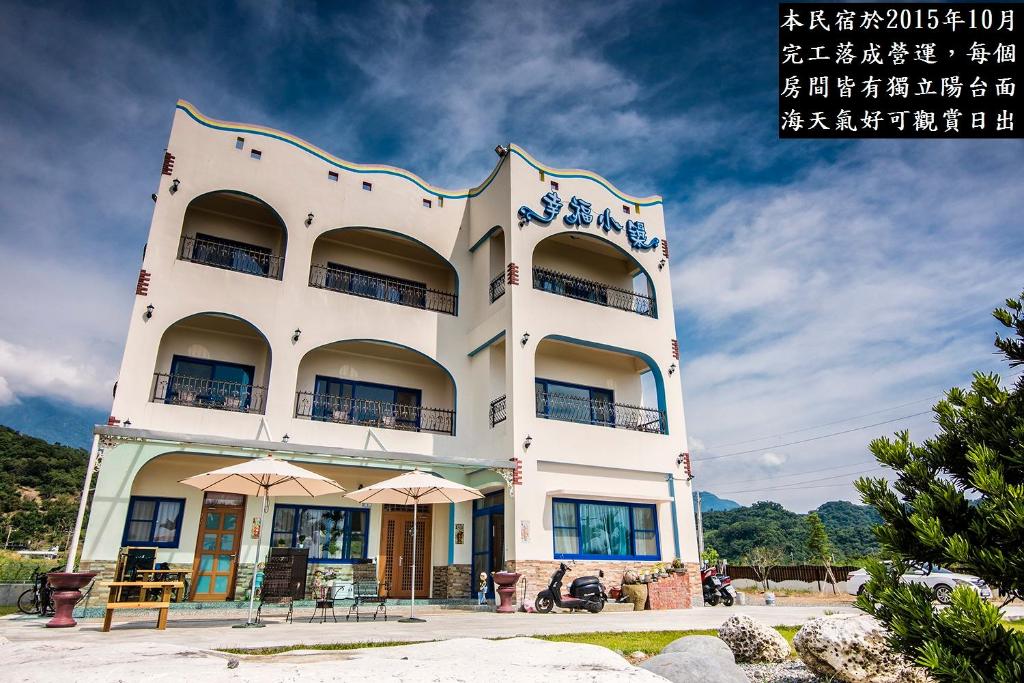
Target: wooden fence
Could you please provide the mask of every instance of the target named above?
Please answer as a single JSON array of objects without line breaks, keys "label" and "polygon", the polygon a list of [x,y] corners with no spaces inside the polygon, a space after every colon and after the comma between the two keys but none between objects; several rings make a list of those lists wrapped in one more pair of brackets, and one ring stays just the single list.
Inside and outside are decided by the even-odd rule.
[{"label": "wooden fence", "polygon": [[[825,567],[821,565],[781,565],[772,568],[769,573],[768,580],[774,582],[790,580],[809,582],[827,581],[827,577]],[[741,579],[760,580],[752,566],[729,564],[726,569],[726,574],[735,579]],[[856,566],[834,565],[832,571],[837,582],[845,581],[848,573],[861,568]]]}]

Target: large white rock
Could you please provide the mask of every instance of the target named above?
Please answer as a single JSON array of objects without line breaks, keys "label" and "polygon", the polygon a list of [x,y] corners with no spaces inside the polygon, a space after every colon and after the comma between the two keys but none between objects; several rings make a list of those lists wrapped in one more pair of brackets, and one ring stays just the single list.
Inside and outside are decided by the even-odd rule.
[{"label": "large white rock", "polygon": [[886,641],[886,631],[881,622],[868,615],[847,614],[821,617],[810,620],[795,635],[793,643],[798,654],[807,667],[819,675],[844,683],[924,683],[931,680],[927,673],[890,648]]},{"label": "large white rock", "polygon": [[756,662],[777,663],[785,661],[790,655],[790,647],[785,638],[775,629],[765,625],[744,614],[736,614],[728,619],[719,629],[718,636],[731,648],[737,662]]},{"label": "large white rock", "polygon": [[712,636],[695,635],[681,637],[670,643],[659,654],[668,654],[676,652],[714,658],[723,658],[735,664],[735,657],[729,646],[722,639]]}]

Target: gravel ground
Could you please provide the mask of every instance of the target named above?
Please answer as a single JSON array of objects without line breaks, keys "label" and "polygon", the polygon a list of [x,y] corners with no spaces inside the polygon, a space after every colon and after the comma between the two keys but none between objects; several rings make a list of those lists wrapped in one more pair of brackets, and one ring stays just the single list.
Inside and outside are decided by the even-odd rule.
[{"label": "gravel ground", "polygon": [[799,660],[793,660],[778,664],[738,664],[752,683],[812,683],[823,682],[827,679],[821,678],[814,674]]}]

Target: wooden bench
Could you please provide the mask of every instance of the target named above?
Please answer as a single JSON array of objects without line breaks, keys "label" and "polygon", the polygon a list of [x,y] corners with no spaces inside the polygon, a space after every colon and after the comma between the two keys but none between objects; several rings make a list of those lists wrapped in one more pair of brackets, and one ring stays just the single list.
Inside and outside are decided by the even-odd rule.
[{"label": "wooden bench", "polygon": [[[109,583],[110,592],[106,608],[102,632],[109,632],[114,611],[120,609],[159,609],[159,614],[156,628],[162,630],[166,628],[171,592],[184,586],[182,581],[121,581]],[[137,601],[121,602],[120,592],[125,588],[138,588],[139,597]],[[148,589],[161,589],[161,595],[159,601],[145,601],[143,597]]]},{"label": "wooden bench", "polygon": [[192,575],[192,570],[156,569],[136,569],[136,581],[161,582],[165,582],[170,581],[181,582],[181,586],[173,592],[176,602],[183,602],[187,599],[188,578]]}]

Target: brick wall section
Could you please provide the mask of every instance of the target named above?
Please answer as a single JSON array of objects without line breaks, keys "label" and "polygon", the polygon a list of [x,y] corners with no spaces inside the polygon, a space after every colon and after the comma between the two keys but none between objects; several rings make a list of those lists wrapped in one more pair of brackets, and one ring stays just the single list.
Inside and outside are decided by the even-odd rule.
[{"label": "brick wall section", "polygon": [[[597,575],[599,570],[603,570],[605,575],[603,581],[606,589],[621,586],[623,573],[631,569],[640,573],[649,572],[658,562],[626,562],[581,560],[572,565],[564,580],[565,591],[576,576]],[[511,570],[521,573],[526,579],[526,594],[528,603],[532,604],[538,592],[547,587],[551,575],[558,567],[559,561],[520,560],[510,562]],[[677,577],[672,585],[677,597],[671,598],[672,604],[682,607],[700,606],[702,602],[698,564],[690,563],[686,565],[686,574]],[[667,603],[670,598],[661,598]]]},{"label": "brick wall section", "polygon": [[433,588],[432,599],[463,599],[471,597],[470,586],[471,567],[468,563],[444,566],[437,566],[433,568],[432,584]]},{"label": "brick wall section", "polygon": [[692,606],[689,599],[690,595],[690,584],[687,575],[674,573],[648,585],[648,609],[654,610],[687,608]]}]

